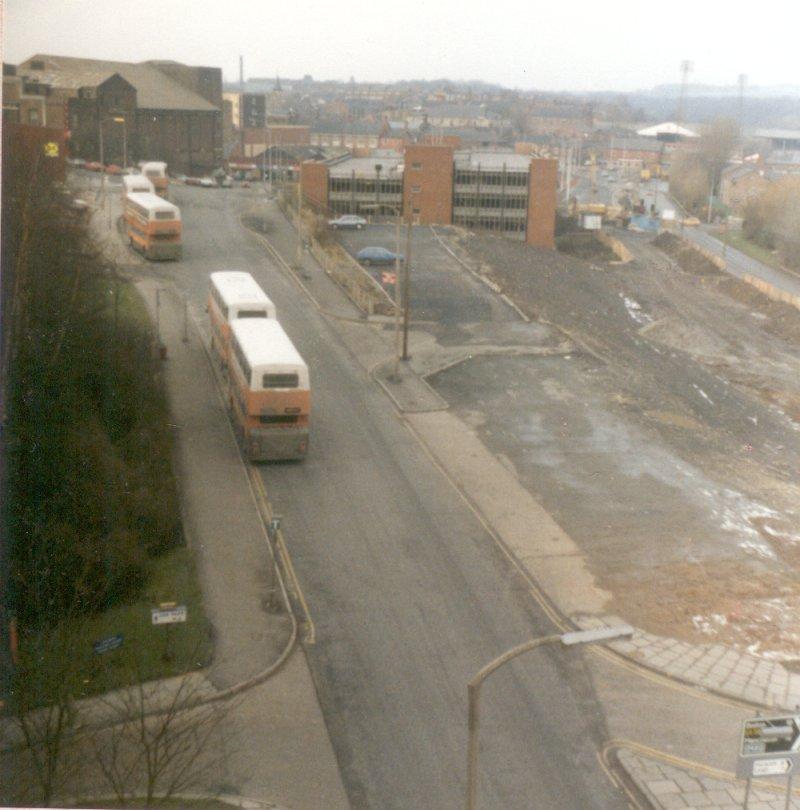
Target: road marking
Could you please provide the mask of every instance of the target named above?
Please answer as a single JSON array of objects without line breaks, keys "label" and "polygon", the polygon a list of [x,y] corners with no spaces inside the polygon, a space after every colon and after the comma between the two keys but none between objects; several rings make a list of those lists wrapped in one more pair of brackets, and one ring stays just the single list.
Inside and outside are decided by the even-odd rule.
[{"label": "road marking", "polygon": [[[287,602],[287,607],[291,612],[291,605],[278,569],[266,527],[273,514],[262,478],[254,466],[245,462],[243,457],[233,428],[229,411],[222,392],[223,388],[220,373],[210,352],[207,341],[194,311],[189,310],[191,319],[216,383],[214,387],[218,401],[225,416],[225,421],[232,439],[237,447],[237,455],[248,480],[250,491],[259,514],[262,533],[269,549]],[[281,530],[278,530],[276,542],[283,565],[305,614],[304,618],[308,629],[306,642],[310,644],[315,644],[315,629],[308,606],[298,580]],[[180,294],[173,282],[173,291],[180,298]]]},{"label": "road marking", "polygon": [[[635,752],[661,761],[678,768],[695,771],[705,776],[722,781],[743,784],[745,780],[737,778],[734,773],[713,767],[671,754],[631,740],[615,738],[607,742],[603,748],[603,757],[607,758],[608,754],[615,748],[627,748]],[[752,783],[754,787],[782,794],[786,790],[782,785],[771,782],[754,779]],[[800,788],[793,791],[794,795],[800,795]]]},{"label": "road marking", "polygon": [[[282,530],[278,528],[275,544],[281,557],[286,573],[295,594],[303,609],[307,632],[306,642],[314,645],[316,638],[315,628],[308,604],[301,587],[288,550]],[[248,475],[255,491],[254,494],[258,502],[263,506],[264,514],[267,523],[273,518],[273,511],[268,499],[264,482],[258,470],[253,465],[248,465]]]}]

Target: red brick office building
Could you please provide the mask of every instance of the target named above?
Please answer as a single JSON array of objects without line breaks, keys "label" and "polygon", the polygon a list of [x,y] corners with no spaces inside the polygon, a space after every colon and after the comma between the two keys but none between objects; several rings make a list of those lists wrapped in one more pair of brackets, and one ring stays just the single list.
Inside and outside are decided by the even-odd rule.
[{"label": "red brick office building", "polygon": [[328,162],[306,161],[301,166],[301,184],[305,201],[328,215],[353,214],[377,214],[390,216],[401,207],[405,218],[410,215],[421,224],[453,224],[472,229],[488,230],[544,248],[554,249],[558,168],[556,160],[533,159],[516,153],[458,150],[449,145],[409,144],[402,153],[377,150],[369,157],[349,156]]}]

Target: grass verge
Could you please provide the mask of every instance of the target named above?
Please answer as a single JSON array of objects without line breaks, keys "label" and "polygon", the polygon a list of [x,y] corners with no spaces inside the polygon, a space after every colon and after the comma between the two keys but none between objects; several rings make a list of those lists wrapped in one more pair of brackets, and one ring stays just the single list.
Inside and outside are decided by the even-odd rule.
[{"label": "grass verge", "polygon": [[749,240],[739,231],[729,231],[726,233],[720,233],[716,234],[721,241],[750,257],[766,265],[775,269],[782,269],[782,266],[777,256],[771,251]]},{"label": "grass verge", "polygon": [[[84,698],[132,685],[134,679],[146,681],[179,675],[187,671],[203,668],[209,664],[213,649],[211,625],[205,616],[192,551],[186,548],[176,548],[148,561],[148,580],[137,598],[115,606],[99,614],[78,617],[51,630],[53,645],[68,650],[71,658],[70,671],[76,673],[74,698]],[[152,625],[151,610],[165,603],[187,606],[187,619],[185,623]],[[55,691],[58,685],[43,677],[39,703],[50,703],[49,686]],[[96,644],[121,637],[121,645],[98,653]],[[35,651],[27,650],[23,641],[19,652],[24,656]],[[131,666],[131,659],[137,660],[135,672]]]}]

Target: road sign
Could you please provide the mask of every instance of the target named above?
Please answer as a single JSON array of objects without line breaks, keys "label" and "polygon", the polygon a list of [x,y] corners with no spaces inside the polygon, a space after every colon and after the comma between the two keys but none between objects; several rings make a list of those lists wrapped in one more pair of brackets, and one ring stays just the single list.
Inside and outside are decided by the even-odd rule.
[{"label": "road sign", "polygon": [[59,153],[59,146],[57,142],[46,142],[43,146],[44,154],[48,157],[58,157]]},{"label": "road sign", "polygon": [[791,760],[786,758],[771,760],[756,760],[753,762],[752,775],[755,777],[773,775],[784,775],[789,773],[793,769],[793,764]]},{"label": "road sign", "polygon": [[124,638],[122,634],[117,634],[117,635],[99,640],[93,643],[93,649],[94,653],[99,655],[117,648],[121,646]]},{"label": "road sign", "polygon": [[184,605],[164,609],[158,608],[151,609],[151,617],[153,625],[180,623],[187,621],[187,607]]},{"label": "road sign", "polygon": [[737,766],[737,776],[745,777],[789,774],[795,765],[800,764],[800,715],[775,717],[760,717],[744,721],[741,745]]}]

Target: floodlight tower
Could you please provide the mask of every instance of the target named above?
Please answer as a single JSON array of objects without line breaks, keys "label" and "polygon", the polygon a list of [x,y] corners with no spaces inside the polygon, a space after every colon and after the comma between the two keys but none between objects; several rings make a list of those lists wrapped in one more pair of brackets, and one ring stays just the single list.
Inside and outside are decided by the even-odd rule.
[{"label": "floodlight tower", "polygon": [[688,83],[688,76],[693,67],[692,61],[687,60],[683,60],[680,65],[681,75],[681,83],[678,107],[676,114],[676,122],[679,126],[683,121],[684,107],[685,99]]}]

